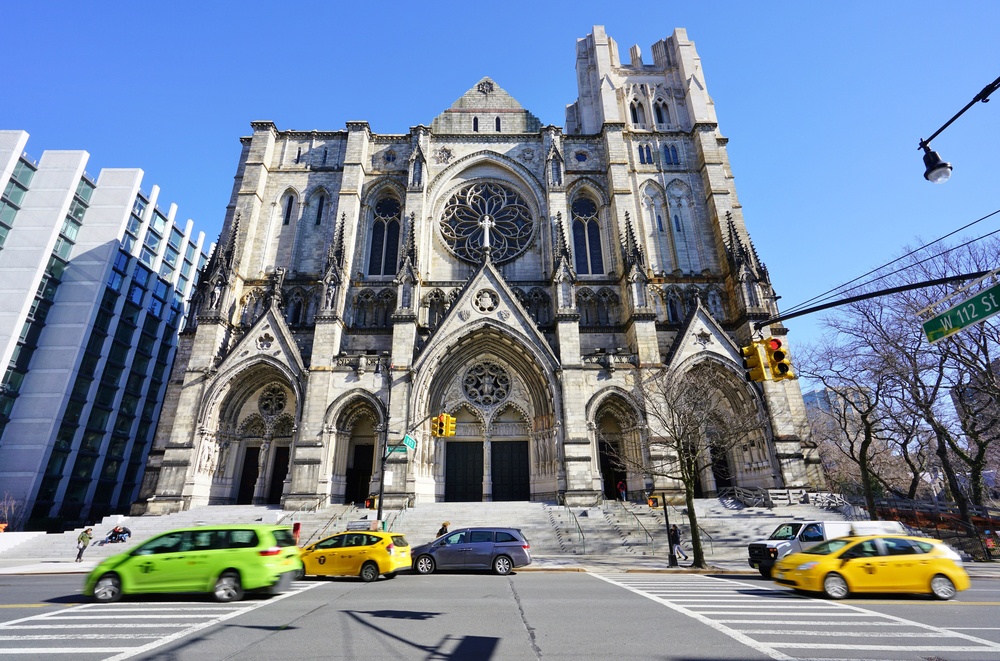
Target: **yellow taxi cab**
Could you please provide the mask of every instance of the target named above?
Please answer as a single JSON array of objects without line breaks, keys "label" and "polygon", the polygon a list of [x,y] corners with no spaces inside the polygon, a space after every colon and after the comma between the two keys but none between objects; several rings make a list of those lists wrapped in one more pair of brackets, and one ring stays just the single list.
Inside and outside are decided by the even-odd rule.
[{"label": "yellow taxi cab", "polygon": [[380,574],[389,579],[394,578],[399,571],[411,569],[410,545],[401,533],[374,531],[349,531],[333,535],[300,549],[305,575],[324,576],[358,576],[366,582],[375,581]]},{"label": "yellow taxi cab", "polygon": [[774,567],[773,577],[777,583],[803,591],[820,592],[833,599],[842,599],[853,593],[925,593],[943,600],[952,599],[958,592],[970,588],[970,579],[964,568],[959,554],[939,540],[901,535],[870,535],[866,536],[838,538],[824,542],[805,551],[783,557]]}]

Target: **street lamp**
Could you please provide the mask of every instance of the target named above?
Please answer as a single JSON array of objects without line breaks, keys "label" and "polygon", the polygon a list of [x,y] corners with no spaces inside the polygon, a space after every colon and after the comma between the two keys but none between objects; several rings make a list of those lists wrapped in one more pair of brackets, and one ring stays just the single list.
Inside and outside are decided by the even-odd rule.
[{"label": "street lamp", "polygon": [[952,165],[944,161],[937,152],[930,149],[929,143],[977,102],[989,102],[989,96],[1000,87],[1000,77],[985,87],[965,106],[927,139],[921,139],[917,148],[924,151],[923,159],[925,166],[924,178],[933,183],[943,183],[949,179],[952,171]]}]

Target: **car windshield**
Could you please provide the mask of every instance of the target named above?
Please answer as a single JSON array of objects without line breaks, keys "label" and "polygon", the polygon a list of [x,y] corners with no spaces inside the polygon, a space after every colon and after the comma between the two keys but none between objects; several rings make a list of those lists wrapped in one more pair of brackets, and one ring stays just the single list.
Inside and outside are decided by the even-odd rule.
[{"label": "car windshield", "polygon": [[819,544],[804,551],[802,553],[818,555],[828,555],[836,552],[842,549],[852,542],[846,539],[834,539]]},{"label": "car windshield", "polygon": [[802,525],[801,523],[790,523],[788,524],[783,524],[776,529],[769,538],[771,540],[787,540],[795,538]]}]

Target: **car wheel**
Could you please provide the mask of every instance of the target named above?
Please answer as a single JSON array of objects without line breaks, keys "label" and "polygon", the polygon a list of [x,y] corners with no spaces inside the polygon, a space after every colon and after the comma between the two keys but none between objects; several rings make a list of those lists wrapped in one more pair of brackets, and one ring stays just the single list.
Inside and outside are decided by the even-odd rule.
[{"label": "car wheel", "polygon": [[770,578],[773,570],[769,567],[764,567],[762,566],[757,569],[763,578]]},{"label": "car wheel", "polygon": [[97,581],[94,587],[93,594],[95,600],[101,603],[110,603],[117,602],[122,597],[121,579],[115,574],[109,573],[101,576]]},{"label": "car wheel", "polygon": [[931,590],[933,594],[937,599],[944,600],[949,600],[955,597],[957,591],[953,582],[944,575],[938,574],[933,577],[930,584]]},{"label": "car wheel", "polygon": [[214,596],[216,601],[224,603],[241,600],[244,593],[239,574],[234,571],[225,571],[217,580],[214,587]]},{"label": "car wheel", "polygon": [[435,562],[433,558],[427,555],[420,555],[417,559],[414,565],[415,570],[420,574],[432,574],[435,570]]},{"label": "car wheel", "polygon": [[831,599],[842,599],[849,595],[849,589],[846,580],[840,575],[836,573],[830,573],[824,578],[823,585],[824,594]]},{"label": "car wheel", "polygon": [[362,567],[359,575],[362,580],[366,582],[371,582],[377,579],[380,573],[377,565],[372,562],[367,562]]},{"label": "car wheel", "polygon": [[510,558],[506,556],[499,556],[494,559],[492,566],[494,572],[498,575],[507,575],[513,570],[513,564]]}]

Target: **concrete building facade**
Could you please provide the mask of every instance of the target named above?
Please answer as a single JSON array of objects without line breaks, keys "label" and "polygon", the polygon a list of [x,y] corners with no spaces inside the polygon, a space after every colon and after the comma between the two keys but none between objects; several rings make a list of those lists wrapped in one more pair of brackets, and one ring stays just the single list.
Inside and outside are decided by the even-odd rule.
[{"label": "concrete building facade", "polygon": [[[334,131],[284,131],[268,121],[253,122],[243,148],[219,246],[194,297],[136,511],[163,513],[209,503],[281,503],[287,508],[362,500],[378,489],[384,455],[386,505],[440,501],[557,500],[573,504],[592,503],[625,479],[631,493],[678,488],[676,483],[615,462],[616,453],[642,452],[660,431],[645,415],[637,384],[644,370],[667,368],[682,378],[692,367],[709,365],[724,378],[729,402],[767,416],[768,429],[735,449],[700,476],[698,490],[709,495],[724,486],[808,486],[821,480],[797,381],[747,383],[738,347],[752,338],[752,323],[777,314],[770,279],[751,242],[698,54],[682,28],[653,45],[650,63],[636,46],[622,63],[616,43],[599,27],[577,43],[578,99],[567,107],[565,127],[545,126],[495,81],[484,77],[435,119],[402,135],[376,134],[361,120]],[[448,438],[432,437],[427,420],[443,411],[457,418],[457,434]],[[767,332],[784,337],[786,329],[775,323]]]},{"label": "concrete building facade", "polygon": [[0,394],[0,492],[17,502],[23,519],[31,526],[54,526],[96,519],[107,513],[128,511],[138,492],[189,295],[207,258],[203,234],[194,237],[192,221],[177,223],[175,204],[165,213],[157,207],[159,191],[155,185],[149,194],[140,191],[141,169],[103,169],[95,181],[84,171],[90,154],[83,151],[45,151],[36,162],[24,152],[29,136],[25,131],[0,130],[0,280],[0,363],[5,369]]}]

